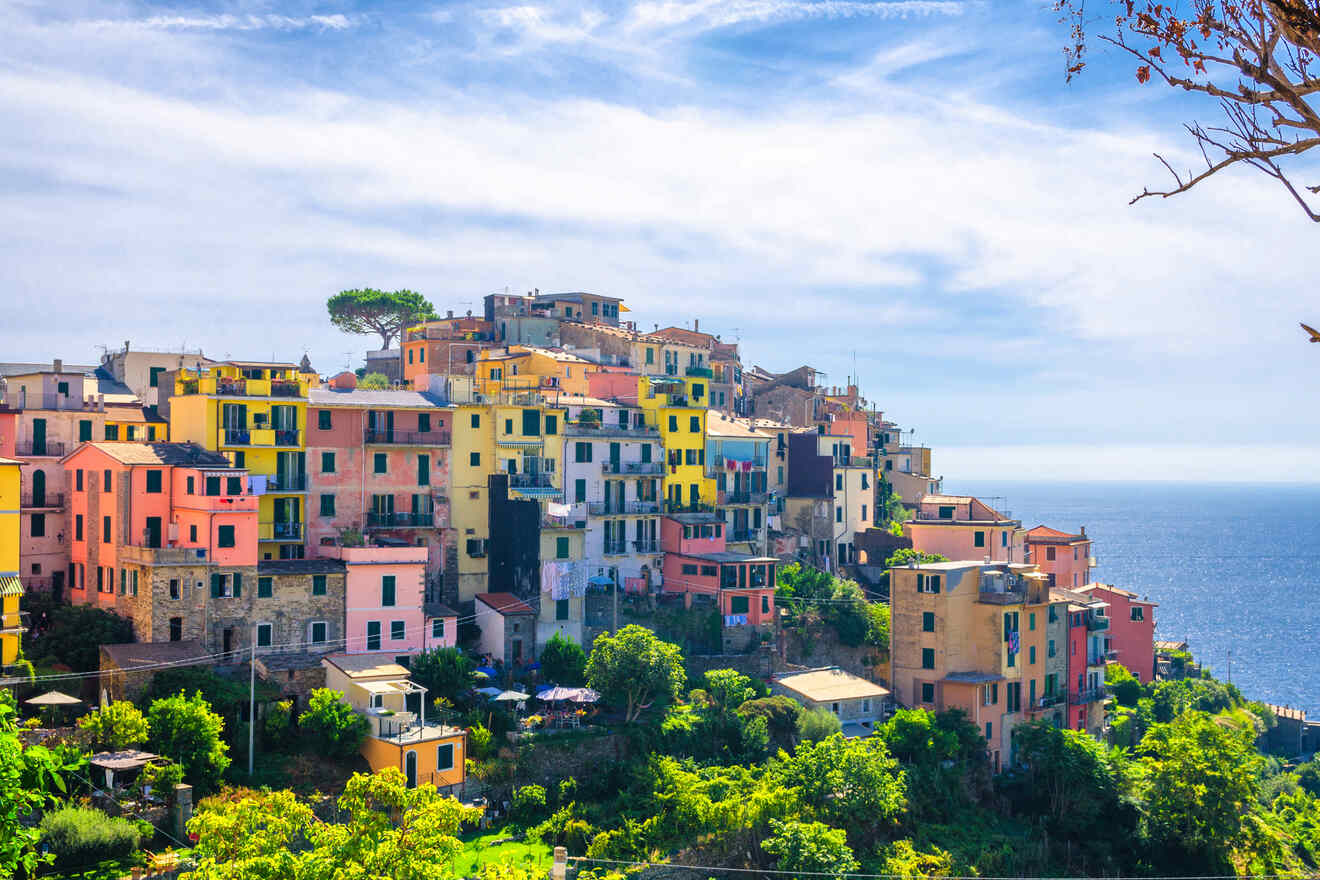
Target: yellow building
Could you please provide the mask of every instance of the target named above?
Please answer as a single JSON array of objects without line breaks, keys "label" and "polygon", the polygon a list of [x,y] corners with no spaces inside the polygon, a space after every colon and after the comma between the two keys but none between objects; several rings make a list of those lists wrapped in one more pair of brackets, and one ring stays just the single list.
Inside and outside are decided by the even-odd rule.
[{"label": "yellow building", "polygon": [[227,455],[236,466],[247,469],[260,496],[259,533],[262,559],[303,558],[306,485],[306,422],[308,389],[319,384],[315,375],[301,372],[296,364],[230,361],[176,374],[174,394],[169,401],[169,432],[172,440],[192,442]]},{"label": "yellow building", "polygon": [[19,563],[21,462],[6,458],[0,458],[0,665],[9,666],[17,661],[21,653],[21,637],[24,630],[19,605],[23,590],[19,577]]},{"label": "yellow building", "polygon": [[588,375],[599,369],[596,365],[576,355],[564,351],[524,345],[513,345],[497,349],[488,349],[480,352],[476,366],[476,390],[484,395],[493,396],[503,392],[538,391],[549,393],[557,391],[582,396],[588,393]]},{"label": "yellow building", "polygon": [[505,393],[498,396],[500,402],[458,405],[456,409],[452,433],[450,480],[451,523],[456,533],[458,556],[458,599],[466,603],[479,593],[488,592],[489,477],[497,472],[509,475],[509,497],[539,500],[544,508],[549,501],[563,499],[562,453],[562,434],[567,412],[535,392]]},{"label": "yellow building", "polygon": [[648,425],[659,430],[665,452],[665,472],[663,482],[667,513],[712,511],[716,502],[717,487],[715,479],[707,476],[705,467],[707,406],[709,397],[709,382],[703,377],[652,378],[640,376],[638,398]]}]

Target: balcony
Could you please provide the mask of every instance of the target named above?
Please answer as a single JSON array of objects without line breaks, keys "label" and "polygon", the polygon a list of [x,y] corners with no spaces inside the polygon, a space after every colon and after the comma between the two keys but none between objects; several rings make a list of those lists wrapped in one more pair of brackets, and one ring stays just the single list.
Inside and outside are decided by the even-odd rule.
[{"label": "balcony", "polygon": [[998,605],[1010,605],[1023,603],[1026,599],[1026,590],[1008,590],[1001,592],[981,591],[978,595],[978,601],[985,604]]},{"label": "balcony", "polygon": [[44,440],[20,440],[15,443],[15,454],[20,456],[39,457],[45,456],[50,457],[63,457],[65,453],[65,445],[62,441]]},{"label": "balcony", "polygon": [[517,489],[554,489],[553,473],[514,473],[507,474],[510,488]]},{"label": "balcony", "polygon": [[287,397],[296,398],[302,396],[300,383],[296,381],[274,379],[270,381],[270,396],[277,397]]},{"label": "balcony", "polygon": [[373,511],[367,513],[366,528],[434,528],[434,513],[388,512],[377,512]]},{"label": "balcony", "polygon": [[602,473],[606,474],[630,476],[648,476],[663,475],[665,466],[663,462],[626,462],[606,460],[602,462]]},{"label": "balcony", "polygon": [[217,378],[214,385],[215,393],[219,395],[234,396],[246,396],[248,393],[246,379],[231,378]]},{"label": "balcony", "polygon": [[768,493],[762,492],[753,492],[741,490],[730,492],[723,492],[719,493],[719,504],[742,504],[761,505],[768,502]]},{"label": "balcony", "polygon": [[694,366],[690,366],[685,369],[685,374],[687,377],[713,379],[713,369],[706,367]]},{"label": "balcony", "polygon": [[668,514],[714,512],[714,505],[701,502],[677,503],[670,501],[666,501],[664,507],[664,512]]},{"label": "balcony", "polygon": [[1046,695],[1039,698],[1035,708],[1040,709],[1046,709],[1054,706],[1063,704],[1066,700],[1066,695],[1062,693],[1055,693],[1057,694]]},{"label": "balcony", "polygon": [[1088,615],[1087,624],[1088,631],[1101,631],[1108,630],[1110,626],[1110,619],[1106,616],[1092,616]]},{"label": "balcony", "polygon": [[299,442],[300,432],[295,429],[274,429],[274,446],[298,446]]},{"label": "balcony", "polygon": [[143,565],[182,565],[207,564],[211,561],[208,549],[200,547],[152,547],[137,545],[124,545],[118,551],[118,556],[121,562]]},{"label": "balcony", "polygon": [[660,504],[656,501],[634,501],[620,502],[616,501],[607,503],[602,501],[600,502],[587,502],[588,513],[594,516],[627,515],[649,515],[658,514],[660,510]]},{"label": "balcony", "polygon": [[760,531],[756,529],[729,529],[726,533],[727,537],[726,540],[730,543],[747,543],[759,541]]},{"label": "balcony", "polygon": [[46,493],[39,497],[30,492],[21,496],[21,508],[26,509],[63,509],[65,502],[65,497],[63,493]]},{"label": "balcony", "polygon": [[447,431],[414,432],[368,429],[364,433],[364,443],[370,445],[435,446],[450,446],[451,434]]},{"label": "balcony", "polygon": [[303,524],[299,522],[267,522],[259,524],[259,539],[265,541],[297,541],[302,539]]},{"label": "balcony", "polygon": [[278,474],[268,477],[267,488],[269,492],[298,492],[305,491],[307,487],[307,473],[290,473]]},{"label": "balcony", "polygon": [[1102,687],[1096,687],[1094,688],[1088,688],[1069,694],[1069,703],[1072,705],[1083,705],[1095,702],[1102,701],[1106,696],[1106,690]]},{"label": "balcony", "polygon": [[604,543],[603,554],[606,556],[622,556],[628,553],[626,540],[620,541],[607,541]]},{"label": "balcony", "polygon": [[871,458],[855,456],[844,457],[840,456],[834,460],[835,467],[866,467],[871,468],[875,467],[874,462]]},{"label": "balcony", "polygon": [[0,618],[0,634],[7,635],[20,635],[30,629],[30,615],[26,610],[8,614]]},{"label": "balcony", "polygon": [[638,554],[649,555],[657,554],[662,552],[658,541],[653,539],[647,540],[639,540],[633,541],[634,552]]}]

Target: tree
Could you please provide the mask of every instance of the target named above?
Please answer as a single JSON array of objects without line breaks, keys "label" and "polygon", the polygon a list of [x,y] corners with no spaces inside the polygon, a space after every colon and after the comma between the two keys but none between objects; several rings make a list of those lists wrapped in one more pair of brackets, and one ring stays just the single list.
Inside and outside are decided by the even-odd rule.
[{"label": "tree", "polygon": [[346,703],[342,692],[327,688],[318,688],[311,692],[307,710],[299,716],[299,725],[314,741],[319,751],[333,759],[344,760],[356,755],[370,731],[370,722]]},{"label": "tree", "polygon": [[1144,773],[1148,836],[1157,847],[1162,847],[1179,866],[1205,868],[1208,874],[1229,869],[1229,853],[1244,840],[1243,818],[1258,801],[1261,758],[1254,748],[1254,731],[1222,725],[1205,712],[1187,711],[1167,724],[1155,724],[1144,736],[1138,748]]},{"label": "tree", "polygon": [[937,553],[929,553],[909,548],[899,548],[885,562],[885,569],[906,566],[911,563],[921,565],[948,561],[947,557]]},{"label": "tree", "polygon": [[706,691],[709,695],[714,706],[721,712],[732,712],[740,707],[743,703],[757,695],[757,691],[752,685],[752,679],[736,670],[727,668],[706,671],[703,677]]},{"label": "tree", "polygon": [[[1311,220],[1320,222],[1320,185],[1295,185],[1284,164],[1297,165],[1300,156],[1320,144],[1320,110],[1315,97],[1320,91],[1320,71],[1316,68],[1320,47],[1320,4],[1313,0],[1196,0],[1184,5],[1159,0],[1118,0],[1108,5],[1114,29],[1098,38],[1133,57],[1137,83],[1158,82],[1216,100],[1222,115],[1219,125],[1184,124],[1204,159],[1203,170],[1180,172],[1160,154],[1155,155],[1174,179],[1170,188],[1159,190],[1144,189],[1132,202],[1151,196],[1169,197],[1186,191],[1221,171],[1239,165],[1251,166],[1280,183]],[[1094,15],[1097,7],[1086,8],[1084,0],[1057,0],[1057,8],[1071,25],[1071,40],[1065,51],[1069,80],[1085,67],[1087,47],[1087,13]]]},{"label": "tree", "polygon": [[130,701],[119,700],[97,708],[77,720],[77,726],[87,732],[92,738],[93,747],[98,749],[119,750],[130,748],[146,741],[148,737],[148,723],[141,711]]},{"label": "tree", "polygon": [[149,708],[147,719],[149,730],[147,745],[149,750],[169,758],[183,767],[185,780],[204,794],[215,790],[231,761],[227,753],[229,748],[221,739],[224,729],[224,722],[197,691],[191,698],[182,693],[154,701]]},{"label": "tree", "polygon": [[1046,818],[1055,833],[1081,837],[1115,823],[1119,812],[1124,774],[1121,756],[1081,731],[1057,728],[1043,721],[1018,725],[1014,730],[1018,761],[1022,764],[1021,806],[1028,812]]},{"label": "tree", "polygon": [[65,606],[53,607],[48,613],[46,630],[33,642],[33,658],[49,663],[64,664],[76,672],[93,671],[99,668],[100,646],[104,644],[132,643],[134,639],[131,621],[113,613],[90,606]]},{"label": "tree", "polygon": [[327,308],[332,325],[345,332],[360,335],[375,333],[380,334],[383,350],[389,348],[392,340],[408,326],[438,317],[432,304],[420,294],[406,289],[389,292],[368,288],[342,291],[328,299]]},{"label": "tree", "polygon": [[1320,797],[1320,758],[1316,758],[1308,762],[1302,764],[1297,767],[1297,776],[1299,785],[1313,796]]},{"label": "tree", "polygon": [[441,647],[415,655],[410,664],[410,676],[412,680],[426,688],[430,698],[443,697],[454,703],[472,688],[474,681],[474,664],[463,652],[453,647]]},{"label": "tree", "polygon": [[368,372],[358,381],[357,388],[361,390],[374,391],[384,391],[390,389],[390,380],[385,374],[378,372]]},{"label": "tree", "polygon": [[669,702],[678,696],[686,680],[681,652],[677,645],[659,639],[649,629],[631,623],[611,635],[601,635],[594,641],[586,669],[588,683],[608,701],[624,706],[626,721],[633,722],[643,709],[654,702]]},{"label": "tree", "polygon": [[1105,666],[1105,682],[1115,696],[1119,705],[1135,707],[1142,693],[1141,683],[1123,666],[1118,663],[1111,663]]},{"label": "tree", "polygon": [[858,869],[859,864],[847,842],[846,832],[818,822],[782,821],[771,819],[772,836],[762,842],[761,846],[767,853],[776,856],[776,868],[781,871],[800,872],[810,877],[821,876],[840,878]]},{"label": "tree", "polygon": [[37,854],[36,847],[40,832],[27,821],[31,811],[39,807],[44,795],[25,786],[23,782],[24,761],[15,723],[17,713],[13,695],[8,689],[0,691],[0,877],[11,877],[23,874],[31,876],[39,864],[49,861],[49,857]]},{"label": "tree", "polygon": [[801,743],[791,755],[782,753],[772,773],[784,786],[796,789],[802,802],[818,818],[844,828],[854,835],[868,835],[881,831],[899,818],[905,807],[905,776],[881,739],[875,736],[849,739],[838,732],[818,743]]},{"label": "tree", "polygon": [[746,701],[737,710],[738,715],[745,720],[757,717],[765,718],[767,726],[767,732],[774,745],[781,748],[791,748],[795,742],[798,731],[798,720],[803,710],[800,704],[788,697],[781,695],[767,697]]},{"label": "tree", "polygon": [[797,720],[797,734],[801,740],[809,742],[819,742],[841,731],[841,723],[838,717],[824,708],[816,708],[802,711]]},{"label": "tree", "polygon": [[542,649],[538,658],[542,673],[546,680],[567,686],[581,686],[585,681],[585,671],[588,657],[581,646],[556,632],[546,643]]}]

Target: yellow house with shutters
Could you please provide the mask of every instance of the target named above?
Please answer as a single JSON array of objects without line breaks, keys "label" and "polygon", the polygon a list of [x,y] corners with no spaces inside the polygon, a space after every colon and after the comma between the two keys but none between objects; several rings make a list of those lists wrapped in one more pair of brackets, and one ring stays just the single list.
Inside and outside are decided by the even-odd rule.
[{"label": "yellow house with shutters", "polygon": [[477,593],[488,592],[489,492],[488,477],[499,472],[509,475],[509,497],[540,501],[544,515],[547,503],[563,499],[563,430],[567,411],[536,393],[499,394],[501,402],[457,405],[454,417],[451,443],[450,482],[451,525],[455,532],[458,560],[458,592],[460,601],[470,601]]},{"label": "yellow house with shutters", "polygon": [[666,500],[666,513],[712,511],[716,501],[716,480],[706,475],[705,462],[707,408],[709,400],[709,380],[703,376],[689,377],[660,377],[640,376],[638,382],[638,399],[648,425],[659,430],[665,452],[663,487]]},{"label": "yellow house with shutters", "polygon": [[205,448],[226,454],[236,467],[246,468],[253,479],[254,494],[260,494],[259,523],[260,559],[302,558],[306,515],[306,423],[308,389],[319,384],[317,377],[290,363],[228,361],[177,372],[173,397],[169,401],[169,435],[173,441],[197,443]]},{"label": "yellow house with shutters", "polygon": [[588,394],[588,375],[600,369],[597,365],[569,352],[524,345],[513,345],[502,348],[480,351],[475,368],[475,389],[484,395],[492,396],[511,391],[537,391],[552,395],[557,391],[580,396]]},{"label": "yellow house with shutters", "polygon": [[19,606],[23,591],[19,576],[19,561],[21,461],[0,457],[0,665],[9,666],[17,661],[21,653],[21,639],[24,628]]}]

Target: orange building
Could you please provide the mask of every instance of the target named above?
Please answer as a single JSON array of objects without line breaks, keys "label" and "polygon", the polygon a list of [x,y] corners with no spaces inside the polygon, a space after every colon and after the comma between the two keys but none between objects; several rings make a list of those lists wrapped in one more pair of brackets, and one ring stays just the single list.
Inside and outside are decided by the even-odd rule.
[{"label": "orange building", "polygon": [[408,387],[422,391],[428,390],[430,375],[474,375],[478,354],[484,349],[493,346],[491,322],[471,315],[456,317],[450,311],[446,318],[428,322],[406,329],[402,343],[403,377]]}]

